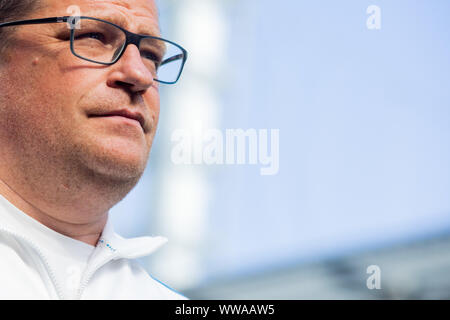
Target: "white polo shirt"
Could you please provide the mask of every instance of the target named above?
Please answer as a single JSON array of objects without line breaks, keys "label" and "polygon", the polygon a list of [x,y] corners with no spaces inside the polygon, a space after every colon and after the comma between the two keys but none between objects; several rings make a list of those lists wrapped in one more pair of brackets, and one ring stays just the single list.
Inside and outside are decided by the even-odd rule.
[{"label": "white polo shirt", "polygon": [[162,237],[144,237],[125,239],[115,233],[109,219],[96,246],[92,246],[61,234],[41,224],[14,206],[0,194],[0,299],[163,299],[186,299],[185,297],[164,285],[150,276],[134,259],[149,255],[168,241]]}]

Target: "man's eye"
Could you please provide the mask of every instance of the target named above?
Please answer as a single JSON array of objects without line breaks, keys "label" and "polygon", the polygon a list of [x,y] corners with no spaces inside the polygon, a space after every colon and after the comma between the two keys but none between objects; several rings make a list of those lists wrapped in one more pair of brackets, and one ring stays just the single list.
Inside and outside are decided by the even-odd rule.
[{"label": "man's eye", "polygon": [[90,33],[78,34],[75,36],[75,40],[88,39],[93,39],[98,40],[102,42],[105,42],[106,37],[101,33],[95,32],[88,32]]},{"label": "man's eye", "polygon": [[154,62],[158,65],[161,61],[161,59],[158,54],[155,53],[151,51],[141,51],[141,56],[146,59],[150,60]]}]

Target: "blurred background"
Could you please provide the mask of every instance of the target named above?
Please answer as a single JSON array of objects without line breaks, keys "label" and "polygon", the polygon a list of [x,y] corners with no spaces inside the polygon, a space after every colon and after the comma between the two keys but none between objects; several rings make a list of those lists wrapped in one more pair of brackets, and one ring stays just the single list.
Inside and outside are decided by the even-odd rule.
[{"label": "blurred background", "polygon": [[[126,198],[110,211],[116,230],[125,237],[163,235],[170,241],[153,255],[140,261],[151,275],[192,299],[450,299],[450,2],[446,0],[370,0],[323,0],[317,1],[285,0],[159,0],[162,35],[188,49],[189,57],[180,81],[175,86],[161,86],[161,112],[159,126],[147,169],[140,182]],[[239,153],[227,148],[227,131],[240,129],[249,134],[244,142],[245,157],[239,161],[208,164],[200,155],[215,146],[214,156],[232,157]],[[190,138],[191,162],[180,164],[174,155],[180,146],[180,132]],[[272,169],[263,174],[271,154]]]}]

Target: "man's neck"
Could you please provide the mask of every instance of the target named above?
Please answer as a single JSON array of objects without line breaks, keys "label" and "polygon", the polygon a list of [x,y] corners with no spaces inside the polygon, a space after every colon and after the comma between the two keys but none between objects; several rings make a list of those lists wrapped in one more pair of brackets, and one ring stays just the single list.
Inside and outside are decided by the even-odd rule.
[{"label": "man's neck", "polygon": [[70,221],[67,219],[67,215],[62,214],[58,216],[54,214],[48,214],[38,208],[30,202],[24,199],[19,193],[14,190],[4,181],[0,177],[0,194],[4,197],[17,208],[32,218],[49,228],[61,234],[86,243],[90,245],[95,246],[102,232],[107,220],[108,212],[105,212],[88,221]]}]

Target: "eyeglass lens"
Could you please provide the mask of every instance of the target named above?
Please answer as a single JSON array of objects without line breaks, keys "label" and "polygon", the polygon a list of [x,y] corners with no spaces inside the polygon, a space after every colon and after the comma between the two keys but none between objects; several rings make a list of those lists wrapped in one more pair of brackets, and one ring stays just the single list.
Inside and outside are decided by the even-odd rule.
[{"label": "eyeglass lens", "polygon": [[[112,25],[105,22],[89,19],[82,19],[73,29],[74,31],[72,45],[74,53],[82,58],[101,63],[110,63],[114,62],[122,52],[126,42],[126,34],[120,29]],[[165,82],[172,82],[176,81],[181,71],[184,55],[183,51],[177,46],[166,41],[152,38],[143,38],[140,43],[139,48],[143,63],[152,74],[154,79]]]}]

